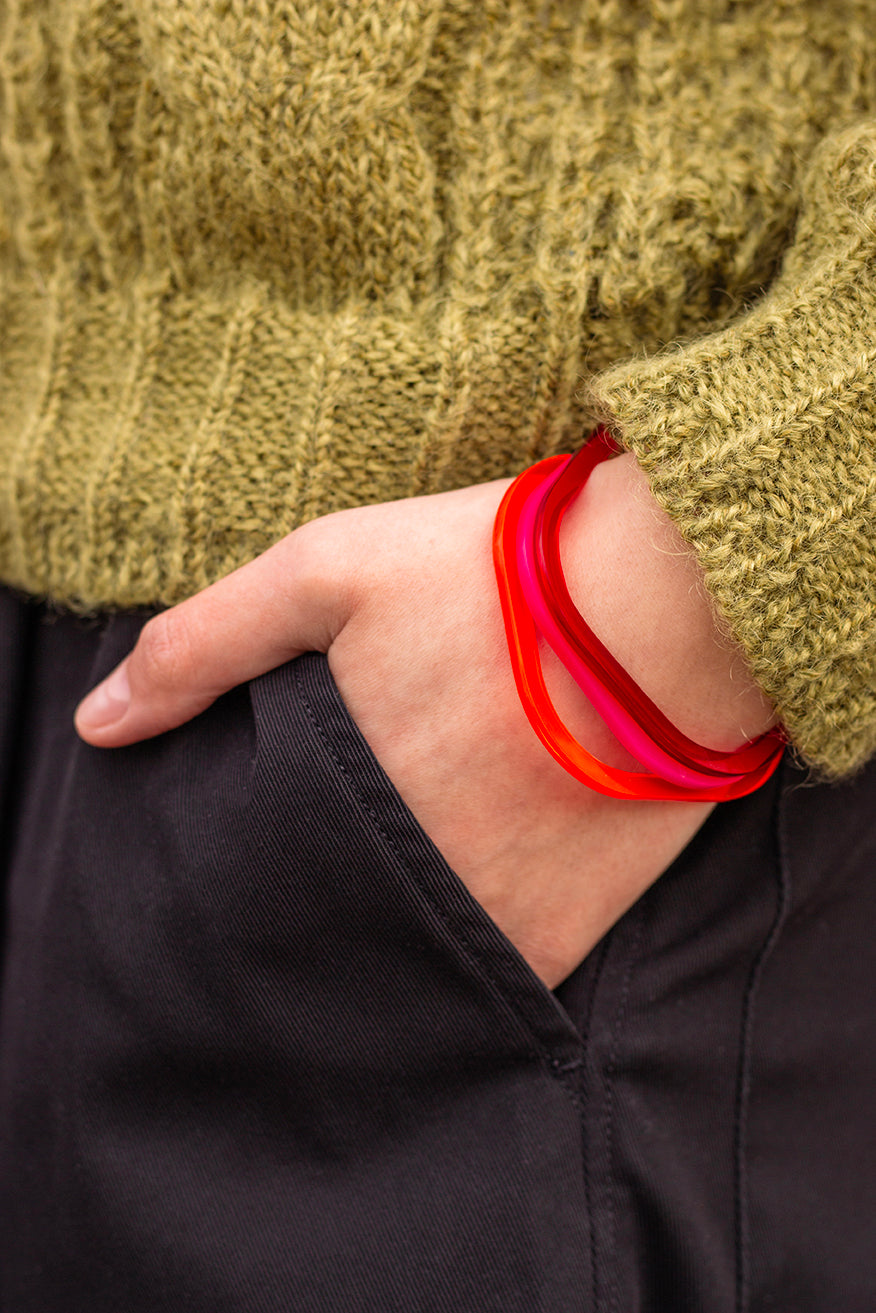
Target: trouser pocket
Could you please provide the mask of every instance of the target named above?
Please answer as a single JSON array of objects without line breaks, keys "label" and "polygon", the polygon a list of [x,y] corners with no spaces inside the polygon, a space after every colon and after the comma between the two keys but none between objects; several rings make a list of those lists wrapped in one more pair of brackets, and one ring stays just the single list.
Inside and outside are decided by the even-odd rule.
[{"label": "trouser pocket", "polygon": [[338,1310],[573,1310],[583,1306],[587,1244],[578,1110],[573,1096],[578,1039],[564,1014],[456,878],[401,802],[348,716],[321,657],[309,656],[228,695],[197,720],[162,738],[110,753],[84,747],[68,728],[71,705],[132,644],[137,624],[121,620],[104,635],[56,628],[37,658],[28,714],[29,755],[10,879],[10,918],[0,1046],[0,1304],[23,1313],[63,1310]]}]

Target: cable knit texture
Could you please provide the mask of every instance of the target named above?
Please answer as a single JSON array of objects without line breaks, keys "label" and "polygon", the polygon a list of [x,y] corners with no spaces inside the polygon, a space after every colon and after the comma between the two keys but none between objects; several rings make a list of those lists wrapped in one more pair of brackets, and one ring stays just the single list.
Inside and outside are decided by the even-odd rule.
[{"label": "cable knit texture", "polygon": [[299,523],[338,507],[439,490],[514,472],[545,454],[574,447],[595,418],[606,418],[648,471],[654,491],[700,557],[712,595],[804,756],[828,774],[847,774],[876,750],[876,403],[872,325],[876,320],[876,22],[870,1],[593,0],[5,0],[0,18],[0,579],[77,609],[172,603],[238,565]]}]

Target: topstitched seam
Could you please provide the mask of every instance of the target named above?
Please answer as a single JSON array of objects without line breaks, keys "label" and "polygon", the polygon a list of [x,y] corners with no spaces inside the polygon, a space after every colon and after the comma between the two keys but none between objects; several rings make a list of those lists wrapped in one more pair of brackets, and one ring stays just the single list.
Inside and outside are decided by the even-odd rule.
[{"label": "topstitched seam", "polygon": [[302,703],[310,721],[324,746],[383,840],[395,854],[423,897],[455,941],[463,947],[472,962],[487,979],[504,1006],[513,1016],[516,1024],[522,1024],[533,1046],[529,1056],[542,1061],[563,1086],[575,1107],[580,1111],[580,1094],[576,1081],[570,1079],[580,1066],[580,1060],[570,1063],[562,1063],[544,1046],[526,1018],[507,996],[502,986],[491,971],[479,952],[462,930],[451,923],[444,910],[420,880],[415,869],[395,841],[386,831],[378,815],[366,800],[354,775],[348,770],[320,722],[305,690],[300,672],[296,667],[295,676]]}]

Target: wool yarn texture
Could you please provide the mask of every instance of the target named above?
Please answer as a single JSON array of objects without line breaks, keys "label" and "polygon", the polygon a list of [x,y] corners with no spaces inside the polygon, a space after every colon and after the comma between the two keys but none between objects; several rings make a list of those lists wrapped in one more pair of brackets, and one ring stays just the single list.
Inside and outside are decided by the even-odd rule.
[{"label": "wool yarn texture", "polygon": [[700,560],[715,607],[775,705],[799,754],[825,775],[847,775],[876,751],[876,395],[872,325],[876,320],[876,13],[870,0],[709,0],[370,0],[7,0],[0,24],[0,581],[78,611],[172,604],[234,568],[307,519],[342,507],[443,490],[517,472],[544,456],[577,447],[588,428],[603,421],[646,469],[654,492]]}]

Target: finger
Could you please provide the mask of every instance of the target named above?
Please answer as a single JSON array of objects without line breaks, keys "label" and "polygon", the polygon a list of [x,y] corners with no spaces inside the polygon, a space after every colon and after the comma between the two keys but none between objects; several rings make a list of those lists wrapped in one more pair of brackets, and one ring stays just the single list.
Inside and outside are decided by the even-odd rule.
[{"label": "finger", "polygon": [[84,740],[99,747],[123,746],[161,733],[194,718],[227,690],[282,664],[306,650],[327,650],[341,623],[341,596],[332,586],[332,571],[319,564],[305,545],[308,536],[298,530],[259,557],[188,600],[148,621],[130,655],[82,701],[75,714],[76,729]]}]

